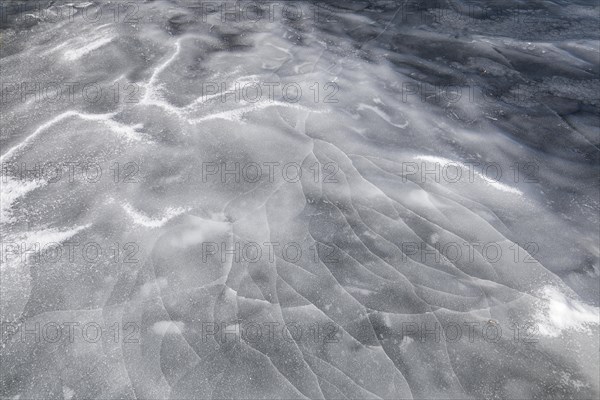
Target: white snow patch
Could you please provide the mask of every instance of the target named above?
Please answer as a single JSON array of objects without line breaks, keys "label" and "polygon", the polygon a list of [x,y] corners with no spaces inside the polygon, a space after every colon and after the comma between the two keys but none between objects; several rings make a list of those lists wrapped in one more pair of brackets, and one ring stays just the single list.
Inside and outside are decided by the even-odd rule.
[{"label": "white snow patch", "polygon": [[151,218],[135,209],[129,204],[125,203],[122,207],[132,219],[136,224],[151,228],[155,228],[163,226],[167,222],[171,219],[188,211],[188,209],[181,208],[175,207],[170,207],[166,208],[163,214],[162,218],[155,219]]},{"label": "white snow patch", "polygon": [[539,312],[536,317],[540,334],[549,337],[557,337],[561,335],[564,330],[571,330],[581,332],[590,332],[591,327],[595,325],[600,325],[600,309],[567,297],[556,288],[551,286],[545,286],[539,295],[544,299],[542,303],[542,308]]},{"label": "white snow patch", "polygon": [[69,400],[72,399],[75,394],[75,391],[67,386],[63,386],[63,396],[65,400]]},{"label": "white snow patch", "polygon": [[[524,194],[518,189],[512,187],[490,178],[473,169],[473,173],[480,178],[489,185],[493,187],[498,190],[505,192],[510,193],[520,196]],[[445,165],[450,164],[455,167],[468,171],[470,167],[460,162],[454,161],[441,157],[432,156],[424,155],[420,155],[415,157],[417,159],[432,163],[444,164]],[[468,176],[468,173],[463,172],[462,176]]]},{"label": "white snow patch", "polygon": [[64,59],[68,61],[74,61],[79,59],[89,53],[111,42],[115,38],[111,37],[101,38],[94,41],[83,46],[78,48],[65,51],[63,55]]},{"label": "white snow patch", "polygon": [[401,341],[399,345],[400,349],[401,348],[405,347],[414,342],[414,340],[412,337],[408,336],[404,336]]},{"label": "white snow patch", "polygon": [[0,191],[1,195],[0,208],[0,222],[4,224],[15,221],[12,215],[12,207],[15,201],[23,197],[28,193],[47,184],[47,182],[42,180],[22,181],[16,180],[9,177],[2,177],[0,184]]},{"label": "white snow patch", "polygon": [[6,240],[7,243],[12,243],[27,249],[27,253],[7,254],[3,254],[2,261],[6,261],[6,265],[14,268],[19,266],[22,262],[26,262],[32,256],[41,254],[46,251],[50,252],[52,248],[74,236],[81,231],[90,227],[91,223],[86,225],[76,226],[65,230],[61,230],[54,228],[36,231],[22,233],[14,237],[11,237]]},{"label": "white snow patch", "polygon": [[230,229],[230,225],[228,222],[200,219],[198,221],[194,221],[194,225],[186,228],[176,234],[171,241],[172,247],[184,248],[201,243],[210,241],[219,235],[222,235]]},{"label": "white snow patch", "polygon": [[87,121],[95,121],[100,122],[108,126],[114,132],[123,136],[129,140],[134,140],[138,141],[142,140],[142,135],[136,131],[144,126],[142,124],[138,124],[131,126],[120,123],[111,119],[116,113],[96,114],[87,114],[81,113],[71,110],[69,110],[40,125],[34,132],[18,144],[7,151],[0,158],[0,163],[8,160],[24,148],[31,142],[41,133],[53,125],[65,119],[72,117],[78,117]]},{"label": "white snow patch", "polygon": [[165,321],[160,321],[153,324],[152,330],[155,334],[163,336],[167,334],[181,334],[185,326],[184,322],[178,321],[171,321],[163,320]]},{"label": "white snow patch", "polygon": [[140,292],[143,297],[147,297],[151,295],[157,287],[159,289],[165,288],[168,284],[167,278],[161,277],[159,278],[158,278],[153,281],[145,283],[140,289]]},{"label": "white snow patch", "polygon": [[564,371],[560,373],[561,377],[561,385],[562,385],[566,387],[571,387],[575,388],[576,391],[580,391],[582,389],[589,387],[589,385],[579,380],[573,379],[571,375],[568,372]]},{"label": "white snow patch", "polygon": [[362,103],[361,102],[358,106],[357,110],[360,111],[366,109],[373,111],[376,114],[385,121],[391,125],[402,129],[408,127],[409,123],[407,120],[404,124],[397,124],[393,123],[388,115],[383,111],[377,107],[372,106]]}]

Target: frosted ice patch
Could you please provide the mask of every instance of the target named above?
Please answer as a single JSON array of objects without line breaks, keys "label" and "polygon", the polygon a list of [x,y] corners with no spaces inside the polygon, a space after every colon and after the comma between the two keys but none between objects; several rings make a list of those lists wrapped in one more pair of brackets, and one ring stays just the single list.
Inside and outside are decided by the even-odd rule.
[{"label": "frosted ice patch", "polygon": [[170,207],[166,208],[161,218],[151,218],[147,216],[133,208],[129,203],[125,203],[122,207],[136,224],[151,228],[157,228],[162,226],[166,223],[173,218],[186,212],[188,209],[174,207]]},{"label": "frosted ice patch", "polygon": [[[489,185],[498,190],[505,192],[510,193],[521,196],[524,193],[518,189],[512,187],[495,180],[489,178],[477,171],[473,170],[474,174],[480,178]],[[441,157],[432,156],[424,155],[414,157],[417,159],[432,163],[445,164],[452,164],[458,168],[468,170],[470,170],[470,167],[460,162],[454,161]]]},{"label": "frosted ice patch", "polygon": [[419,189],[409,191],[407,195],[405,196],[405,200],[407,204],[413,207],[426,207],[435,210],[436,208],[432,201],[431,202],[431,197],[429,193],[425,190]]},{"label": "frosted ice patch", "polygon": [[271,107],[282,107],[295,109],[300,111],[320,113],[328,112],[325,110],[313,110],[296,104],[274,101],[263,101],[252,104],[253,105],[236,109],[210,114],[202,117],[188,120],[191,123],[200,123],[206,121],[219,119],[231,121],[241,121],[244,116],[249,113],[254,112]]},{"label": "frosted ice patch", "polygon": [[590,332],[591,327],[600,324],[600,309],[580,302],[576,300],[568,298],[555,287],[547,286],[542,289],[540,296],[545,300],[542,303],[542,308],[539,312],[536,317],[540,334],[551,337],[558,337],[566,330],[572,330],[580,332]]},{"label": "frosted ice patch", "polygon": [[372,106],[362,103],[361,102],[358,106],[357,110],[360,111],[366,109],[373,111],[376,114],[385,121],[391,125],[402,129],[408,127],[409,123],[408,121],[402,124],[397,124],[392,122],[389,116],[383,111],[377,107]]},{"label": "frosted ice patch", "polygon": [[167,287],[168,283],[167,279],[163,277],[161,277],[151,282],[145,283],[140,289],[140,294],[144,297],[149,297],[157,288],[160,289]]},{"label": "frosted ice patch", "polygon": [[14,218],[12,215],[12,207],[15,201],[24,196],[28,193],[40,187],[44,186],[47,182],[42,180],[24,181],[19,181],[5,176],[0,183],[0,191],[1,195],[0,208],[0,222],[4,224],[13,222]]},{"label": "frosted ice patch", "polygon": [[213,239],[219,235],[226,233],[230,228],[230,224],[222,221],[206,220],[198,217],[191,226],[187,226],[183,229],[173,235],[170,244],[175,247],[184,248],[202,243]]},{"label": "frosted ice patch", "polygon": [[573,387],[578,391],[587,387],[590,385],[579,380],[575,379],[572,378],[571,374],[565,371],[560,372],[561,380],[560,384],[566,387]]},{"label": "frosted ice patch", "polygon": [[65,400],[69,400],[72,399],[75,394],[75,391],[67,386],[63,386],[63,395]]},{"label": "frosted ice patch", "polygon": [[180,334],[184,328],[185,324],[180,321],[171,321],[163,320],[165,321],[160,321],[153,324],[152,329],[153,333],[163,336],[167,334]]},{"label": "frosted ice patch", "polygon": [[66,61],[74,61],[79,59],[89,53],[111,42],[115,38],[111,37],[101,38],[78,48],[65,51],[63,56]]},{"label": "frosted ice patch", "polygon": [[89,2],[84,2],[86,3],[76,4],[72,6],[75,8],[81,9],[86,8],[91,6],[95,3]]},{"label": "frosted ice patch", "polygon": [[75,117],[88,121],[95,121],[103,123],[116,133],[131,141],[132,140],[138,141],[142,140],[142,135],[137,130],[143,127],[142,123],[131,126],[110,119],[115,116],[115,113],[97,114],[87,114],[81,113],[71,110],[69,110],[42,124],[36,130],[17,145],[11,148],[0,157],[0,163],[10,159],[27,146],[39,135],[47,129],[56,124],[68,118]]},{"label": "frosted ice patch", "polygon": [[[61,230],[57,228],[53,228],[42,230],[22,233],[14,237],[10,237],[5,241],[20,244],[25,243],[31,248],[35,247],[38,251],[42,251],[50,246],[53,246],[61,243],[71,238],[81,231],[90,227],[93,224],[88,224],[86,225],[73,227],[66,230]],[[21,257],[8,258],[4,255],[6,259],[5,265],[8,267],[15,268],[19,266],[21,262],[29,259],[34,253],[27,252],[22,259]]]},{"label": "frosted ice patch", "polygon": [[136,124],[131,126],[117,122],[111,119],[105,119],[101,121],[101,122],[108,126],[112,131],[122,136],[128,140],[133,141],[142,141],[142,135],[137,131],[143,128],[143,124]]},{"label": "frosted ice patch", "polygon": [[0,157],[0,162],[6,161],[12,157],[18,152],[28,145],[32,141],[42,132],[51,126],[63,120],[72,116],[76,115],[77,113],[73,111],[67,111],[40,125],[32,134],[27,137],[17,145],[10,149]]},{"label": "frosted ice patch", "polygon": [[344,287],[349,293],[359,295],[367,296],[371,295],[375,293],[374,291],[357,287],[353,286],[344,286]]},{"label": "frosted ice patch", "polygon": [[227,325],[223,331],[224,334],[239,336],[241,336],[241,328],[239,323],[237,323],[233,324]]},{"label": "frosted ice patch", "polygon": [[25,235],[27,243],[34,243],[39,244],[42,248],[48,244],[59,243],[63,242],[85,229],[89,228],[92,224],[85,224],[87,225],[73,227],[69,229],[65,230],[61,230],[54,228],[43,230],[31,232]]}]

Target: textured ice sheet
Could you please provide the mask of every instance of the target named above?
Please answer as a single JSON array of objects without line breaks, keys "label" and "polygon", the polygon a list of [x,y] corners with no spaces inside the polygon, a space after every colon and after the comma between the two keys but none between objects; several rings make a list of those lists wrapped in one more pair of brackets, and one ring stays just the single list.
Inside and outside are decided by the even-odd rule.
[{"label": "textured ice sheet", "polygon": [[[4,13],[0,64],[2,84],[64,82],[97,85],[110,95],[91,102],[76,91],[72,101],[9,95],[2,101],[2,260],[0,289],[2,333],[0,388],[3,398],[190,398],[420,398],[598,398],[599,271],[598,190],[598,7],[592,2],[419,2],[361,1],[320,3],[318,19],[312,3],[293,3],[304,12],[301,19],[284,18],[278,8],[270,21],[227,21],[189,1],[144,1],[114,19],[114,4],[56,1],[18,14]],[[254,102],[204,93],[206,82],[225,83],[224,92],[249,82],[297,83],[304,91],[298,102],[264,96]],[[53,260],[15,257],[13,244],[46,244],[95,243],[106,255],[92,262],[81,251]],[[207,168],[231,168],[236,164],[301,165],[302,176],[292,180],[277,167],[272,179],[263,174],[258,181],[207,174]],[[57,182],[17,172],[23,163],[30,166],[51,161],[65,168]],[[68,166],[78,162],[98,165],[103,173],[99,180],[68,179]],[[248,243],[262,244],[259,260],[216,250],[223,242],[226,250]],[[464,173],[460,180],[439,179],[420,172],[450,165]],[[534,165],[534,179],[515,179],[514,165]],[[499,165],[504,174],[490,176],[472,163]],[[335,83],[335,102],[323,102],[328,81]],[[104,14],[96,23],[80,17],[86,9]],[[459,244],[465,256],[457,258],[441,250]],[[281,247],[293,245],[302,254],[282,256]],[[446,91],[461,89],[464,96],[456,102]],[[319,103],[308,87],[320,84]],[[62,336],[53,336],[55,324],[63,327]],[[119,102],[112,97],[114,87],[119,87]],[[63,328],[76,322],[71,336]]]}]

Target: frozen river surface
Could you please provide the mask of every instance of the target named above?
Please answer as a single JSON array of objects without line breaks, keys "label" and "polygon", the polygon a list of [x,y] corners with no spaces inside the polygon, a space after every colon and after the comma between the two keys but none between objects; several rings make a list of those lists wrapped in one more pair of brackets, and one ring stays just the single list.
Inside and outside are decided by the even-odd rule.
[{"label": "frozen river surface", "polygon": [[199,1],[73,2],[59,1],[4,1],[2,7],[0,56],[1,110],[1,248],[0,315],[2,322],[0,394],[3,399],[158,399],[263,398],[286,399],[590,399],[599,397],[599,116],[599,6],[594,1],[448,1],[203,2]]}]

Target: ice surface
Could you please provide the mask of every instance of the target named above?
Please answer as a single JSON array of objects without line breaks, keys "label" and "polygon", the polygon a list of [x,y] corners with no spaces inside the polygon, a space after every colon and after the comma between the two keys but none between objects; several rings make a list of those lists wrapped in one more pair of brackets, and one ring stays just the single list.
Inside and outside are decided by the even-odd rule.
[{"label": "ice surface", "polygon": [[[600,306],[599,157],[599,7],[594,1],[467,2],[355,1],[296,2],[284,13],[278,4],[256,21],[251,7],[242,16],[223,18],[220,2],[157,0],[129,2],[8,1],[2,5],[0,75],[2,86],[1,274],[0,289],[2,331],[0,390],[2,398],[279,399],[446,399],[487,398],[598,399]],[[237,87],[266,84],[301,88],[302,95],[268,97],[266,86],[258,100]],[[71,96],[54,100],[36,85],[77,84]]]}]

